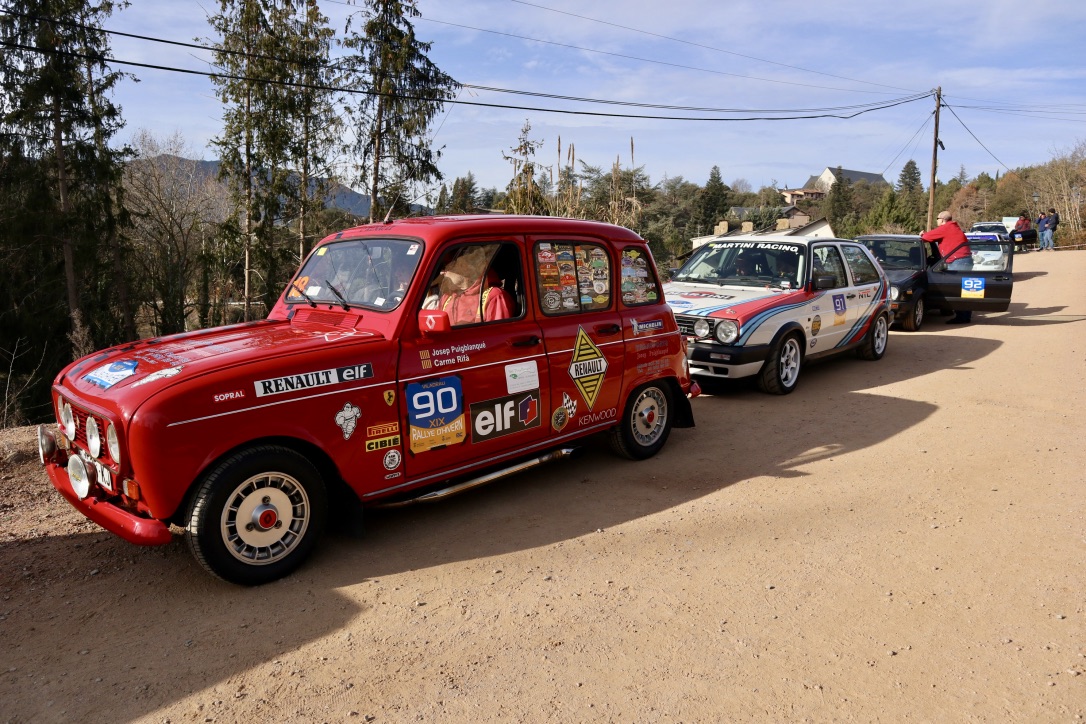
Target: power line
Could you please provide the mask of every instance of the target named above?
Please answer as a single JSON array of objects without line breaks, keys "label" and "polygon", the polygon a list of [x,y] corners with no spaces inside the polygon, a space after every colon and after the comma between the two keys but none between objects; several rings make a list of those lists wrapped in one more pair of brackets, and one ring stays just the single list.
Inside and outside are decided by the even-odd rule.
[{"label": "power line", "polygon": [[962,126],[993,159],[1008,171],[1013,171],[1013,170],[996,157],[965,124],[954,110],[954,109],[951,105],[944,103],[943,106],[947,108],[955,117]]},{"label": "power line", "polygon": [[[803,120],[823,118],[849,119],[872,111],[881,110],[921,99],[931,94],[925,94],[914,97],[906,97],[855,110],[851,113],[834,113],[830,112],[787,116],[752,116],[728,118],[697,116],[671,116],[640,114],[624,114],[581,110],[548,108],[490,103],[457,99],[439,99],[444,103],[546,113],[632,119],[713,122],[775,120]],[[424,96],[401,93],[389,93],[321,84],[315,84],[187,69],[50,49],[45,49],[13,43],[8,41],[0,41],[0,45],[33,52],[54,54],[105,63],[110,63],[206,77],[313,90],[324,90],[349,94],[374,95],[403,99],[429,101],[435,100]],[[538,94],[522,91],[503,91],[550,98],[547,94]],[[596,99],[586,99],[578,102],[609,103]],[[637,107],[653,107],[645,104],[628,104]],[[732,109],[712,112],[745,112]],[[573,98],[555,97],[564,100],[577,100]],[[784,114],[791,111],[778,111]]]},{"label": "power line", "polygon": [[912,145],[917,142],[920,134],[932,119],[932,113],[928,113],[921,125],[913,135],[905,144],[901,150],[891,160],[884,169],[881,175],[884,175],[899,157]]}]

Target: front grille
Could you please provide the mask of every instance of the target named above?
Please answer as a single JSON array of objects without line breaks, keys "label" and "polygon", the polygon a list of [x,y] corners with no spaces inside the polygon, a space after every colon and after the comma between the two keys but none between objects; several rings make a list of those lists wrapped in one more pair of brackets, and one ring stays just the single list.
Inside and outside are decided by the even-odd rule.
[{"label": "front grille", "polygon": [[676,319],[679,330],[683,335],[690,336],[694,336],[694,326],[695,320],[685,317],[677,317]]}]

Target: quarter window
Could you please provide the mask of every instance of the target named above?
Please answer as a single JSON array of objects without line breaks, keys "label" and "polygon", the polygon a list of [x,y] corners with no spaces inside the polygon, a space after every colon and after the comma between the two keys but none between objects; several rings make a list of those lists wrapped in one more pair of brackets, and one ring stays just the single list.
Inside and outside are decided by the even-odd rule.
[{"label": "quarter window", "polygon": [[635,248],[625,248],[621,256],[621,296],[625,306],[637,306],[657,303],[661,297],[659,284],[647,252],[643,249]]},{"label": "quarter window", "polygon": [[536,284],[543,313],[549,316],[604,310],[611,306],[613,267],[607,249],[601,245],[589,243],[561,242],[537,242],[534,248]]}]

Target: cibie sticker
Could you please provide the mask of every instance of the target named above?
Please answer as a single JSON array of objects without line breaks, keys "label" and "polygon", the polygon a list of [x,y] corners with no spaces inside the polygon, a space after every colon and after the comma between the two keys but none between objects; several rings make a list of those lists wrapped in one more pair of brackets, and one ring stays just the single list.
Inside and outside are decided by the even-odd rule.
[{"label": "cibie sticker", "polygon": [[344,440],[349,440],[357,425],[361,412],[359,408],[348,401],[341,410],[336,414],[335,421],[336,425],[340,427]]},{"label": "cibie sticker", "polygon": [[424,382],[408,384],[405,391],[410,435],[410,449],[413,454],[462,443],[466,440],[466,429],[463,408],[461,379],[454,375]]},{"label": "cibie sticker", "polygon": [[507,385],[507,394],[514,394],[538,388],[539,384],[538,370],[536,361],[531,361],[507,365],[504,368]]},{"label": "cibie sticker", "polygon": [[138,362],[134,360],[123,360],[104,365],[87,374],[84,379],[104,389],[108,389],[117,383],[135,374]]},{"label": "cibie sticker", "polygon": [[985,298],[985,279],[981,278],[963,277],[961,284],[962,292],[961,296],[964,298]]}]

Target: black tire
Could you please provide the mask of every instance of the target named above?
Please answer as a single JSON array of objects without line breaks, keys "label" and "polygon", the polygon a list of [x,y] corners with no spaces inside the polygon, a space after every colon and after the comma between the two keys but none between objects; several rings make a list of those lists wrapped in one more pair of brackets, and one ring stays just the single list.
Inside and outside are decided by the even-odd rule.
[{"label": "black tire", "polygon": [[258,585],[281,578],[296,569],[310,553],[322,533],[327,513],[327,493],[320,474],[307,459],[295,451],[279,446],[265,445],[244,450],[229,457],[207,474],[193,499],[189,512],[186,537],[190,549],[197,560],[207,571],[229,582],[244,585]]},{"label": "black tire", "polygon": [[910,332],[914,332],[919,330],[923,322],[925,311],[925,305],[923,296],[918,296],[915,300],[913,308],[908,316],[902,321],[902,325],[905,330]]},{"label": "black tire", "polygon": [[871,327],[857,351],[859,357],[865,360],[874,361],[881,359],[885,353],[889,336],[888,332],[889,326],[887,315],[881,313],[872,323]]},{"label": "black tire", "polygon": [[788,394],[794,390],[798,382],[803,360],[803,346],[802,337],[794,332],[783,336],[775,344],[757,376],[758,387],[764,392],[781,395]]},{"label": "black tire", "polygon": [[633,460],[647,459],[659,452],[667,441],[673,424],[672,415],[671,392],[669,386],[663,382],[659,381],[646,384],[636,389],[627,399],[623,416],[618,425],[610,430],[610,444],[615,453]]}]

